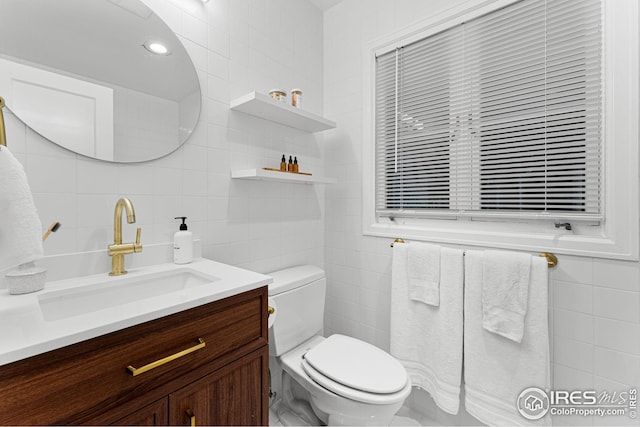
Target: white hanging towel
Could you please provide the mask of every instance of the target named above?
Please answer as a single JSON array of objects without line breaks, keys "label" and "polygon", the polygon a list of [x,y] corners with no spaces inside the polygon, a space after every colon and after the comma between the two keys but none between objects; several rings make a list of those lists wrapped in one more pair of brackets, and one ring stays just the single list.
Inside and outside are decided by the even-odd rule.
[{"label": "white hanging towel", "polygon": [[531,264],[531,254],[506,251],[486,251],[484,255],[482,287],[482,303],[483,313],[482,324],[485,329],[519,343],[522,341],[529,288]]},{"label": "white hanging towel", "polygon": [[434,306],[411,300],[409,296],[409,282],[407,265],[409,244],[395,244],[393,251],[391,307],[391,354],[400,360],[407,370],[413,385],[421,387],[430,393],[438,406],[447,413],[454,414],[458,412],[462,368],[463,296],[463,251],[445,248],[440,249],[440,288],[439,306]]},{"label": "white hanging towel", "polygon": [[43,256],[42,228],[23,167],[12,154],[8,148],[0,145],[0,270],[37,260]]},{"label": "white hanging towel", "polygon": [[416,301],[435,306],[439,306],[440,300],[440,246],[421,242],[412,242],[408,244],[408,259],[407,263],[408,275],[409,297],[412,301]]},{"label": "white hanging towel", "polygon": [[547,426],[552,424],[549,414],[538,420],[528,420],[521,415],[517,407],[518,397],[523,390],[534,386],[543,390],[550,387],[550,370],[548,316],[548,269],[546,259],[539,257],[531,257],[530,283],[527,301],[527,311],[524,321],[524,334],[520,343],[488,331],[483,326],[482,294],[483,276],[483,266],[487,253],[478,251],[466,251],[465,261],[464,346],[464,363],[465,405],[468,412],[486,425],[505,426]]}]

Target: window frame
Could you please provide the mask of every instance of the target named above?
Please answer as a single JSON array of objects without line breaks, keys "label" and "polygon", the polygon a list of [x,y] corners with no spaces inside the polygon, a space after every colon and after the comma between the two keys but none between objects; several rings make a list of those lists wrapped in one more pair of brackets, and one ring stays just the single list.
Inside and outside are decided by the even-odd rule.
[{"label": "window frame", "polygon": [[480,246],[529,251],[551,251],[562,254],[631,260],[638,260],[640,181],[638,167],[639,67],[639,27],[638,4],[633,0],[604,0],[604,43],[603,98],[604,126],[602,148],[602,209],[604,220],[597,222],[586,220],[571,221],[572,231],[554,227],[553,214],[541,214],[532,218],[506,220],[499,212],[481,217],[466,215],[423,218],[396,218],[392,220],[376,215],[375,196],[375,82],[375,61],[376,55],[423,38],[513,3],[519,0],[499,0],[493,1],[471,0],[431,18],[423,20],[401,31],[366,44],[363,53],[363,154],[362,215],[363,235],[436,242],[448,244]]}]

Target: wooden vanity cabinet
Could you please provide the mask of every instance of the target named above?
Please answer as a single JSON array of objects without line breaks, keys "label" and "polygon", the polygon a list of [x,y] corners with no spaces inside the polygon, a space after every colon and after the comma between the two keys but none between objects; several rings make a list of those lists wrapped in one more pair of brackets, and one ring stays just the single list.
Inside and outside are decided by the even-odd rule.
[{"label": "wooden vanity cabinet", "polygon": [[[94,425],[190,425],[192,421],[197,425],[268,425],[268,386],[267,297],[267,286],[211,303],[0,367],[0,425],[82,424]],[[135,376],[131,375],[128,365],[137,369],[189,349],[187,354]]]},{"label": "wooden vanity cabinet", "polygon": [[169,404],[170,410],[169,425],[258,425],[262,424],[261,411],[263,404],[261,400],[263,382],[260,376],[261,372],[268,368],[268,351],[261,349],[169,395]]},{"label": "wooden vanity cabinet", "polygon": [[111,424],[111,425],[124,426],[157,426],[168,425],[168,417],[169,413],[168,398],[165,397],[134,412],[122,418]]}]

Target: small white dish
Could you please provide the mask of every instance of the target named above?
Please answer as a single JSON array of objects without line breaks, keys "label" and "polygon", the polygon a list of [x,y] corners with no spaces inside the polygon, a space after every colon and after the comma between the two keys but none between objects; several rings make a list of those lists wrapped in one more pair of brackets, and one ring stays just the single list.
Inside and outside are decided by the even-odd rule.
[{"label": "small white dish", "polygon": [[32,262],[19,265],[16,269],[9,272],[5,276],[9,293],[15,295],[24,294],[38,291],[43,289],[47,278],[47,270],[37,266]]}]

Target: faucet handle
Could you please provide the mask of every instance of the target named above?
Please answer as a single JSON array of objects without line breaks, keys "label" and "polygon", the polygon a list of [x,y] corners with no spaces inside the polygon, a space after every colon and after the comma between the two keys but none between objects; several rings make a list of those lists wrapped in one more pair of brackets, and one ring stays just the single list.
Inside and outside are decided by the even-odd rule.
[{"label": "faucet handle", "polygon": [[141,238],[141,229],[142,228],[138,227],[136,233],[136,240],[134,246],[134,252],[136,252],[137,253],[142,251]]}]

